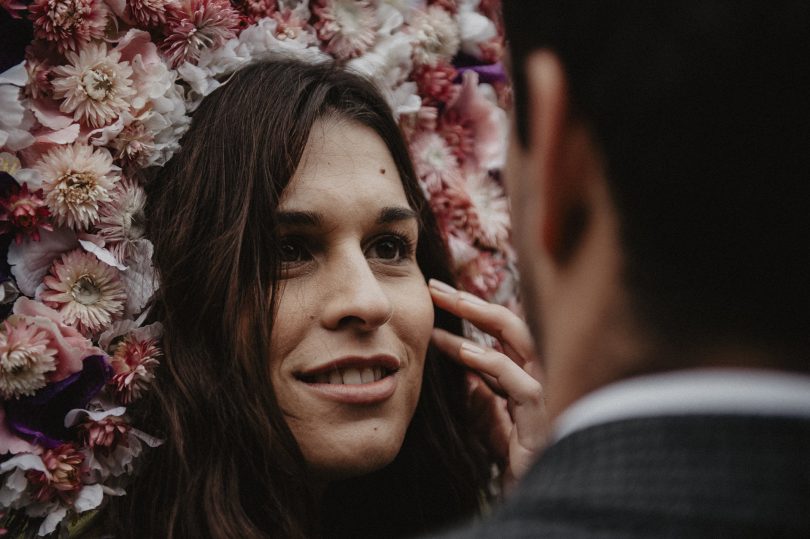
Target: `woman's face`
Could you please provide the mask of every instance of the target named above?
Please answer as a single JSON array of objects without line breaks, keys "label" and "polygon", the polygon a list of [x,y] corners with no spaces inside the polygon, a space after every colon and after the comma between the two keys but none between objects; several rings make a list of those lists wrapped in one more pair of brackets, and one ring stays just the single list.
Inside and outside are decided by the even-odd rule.
[{"label": "woman's face", "polygon": [[279,207],[283,256],[283,275],[270,352],[271,377],[280,407],[310,466],[322,479],[333,479],[360,475],[380,468],[391,462],[399,451],[418,400],[426,352],[433,323],[433,308],[425,281],[414,256],[419,233],[416,213],[410,208],[393,160],[385,144],[374,131],[358,123],[337,120],[315,122],[297,172],[283,194]]}]

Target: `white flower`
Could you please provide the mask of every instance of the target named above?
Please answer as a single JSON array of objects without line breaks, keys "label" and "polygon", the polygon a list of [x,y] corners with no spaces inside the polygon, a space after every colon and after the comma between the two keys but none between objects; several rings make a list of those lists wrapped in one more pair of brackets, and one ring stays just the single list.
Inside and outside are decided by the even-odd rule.
[{"label": "white flower", "polygon": [[368,0],[319,0],[314,3],[312,10],[317,18],[315,26],[326,50],[337,58],[342,60],[359,56],[373,44],[377,36],[377,31],[378,20],[375,6]]},{"label": "white flower", "polygon": [[123,313],[126,298],[117,270],[101,262],[93,255],[79,249],[63,254],[43,280],[44,287],[40,290],[38,299],[60,312],[66,324],[74,325],[83,333],[99,331],[106,327],[117,317]]},{"label": "white flower", "polygon": [[29,131],[33,125],[33,117],[24,105],[21,93],[21,89],[25,84],[27,77],[23,64],[20,64],[0,74],[0,148],[6,148],[12,151],[18,151],[31,145],[35,140]]},{"label": "white flower", "polygon": [[143,238],[145,230],[144,206],[146,201],[145,191],[134,181],[124,178],[119,182],[111,193],[112,201],[102,206],[100,210],[100,218],[96,225],[100,237],[105,240],[105,245],[113,254],[119,262],[124,263],[130,253],[134,241]]},{"label": "white flower", "polygon": [[492,20],[477,12],[470,5],[465,6],[463,5],[459,7],[458,23],[461,45],[461,51],[476,58],[481,59],[481,50],[480,45],[490,41],[497,36],[497,30]]},{"label": "white flower", "polygon": [[48,346],[50,341],[48,335],[36,326],[19,317],[15,317],[3,322],[0,326],[0,397],[4,400],[32,395],[47,384],[46,374],[56,369],[56,351]]},{"label": "white flower", "polygon": [[97,222],[99,205],[110,200],[110,193],[118,179],[118,168],[113,166],[111,156],[107,150],[102,148],[95,149],[82,143],[69,146],[60,146],[55,148],[41,158],[35,166],[43,179],[43,187],[47,203],[58,225],[78,229],[84,229]]},{"label": "white flower", "polygon": [[417,64],[424,65],[435,65],[440,62],[449,62],[459,50],[460,40],[458,25],[451,14],[439,6],[433,5],[426,10],[415,12],[410,22],[410,31],[415,38],[414,47],[414,59]]},{"label": "white flower", "polygon": [[101,42],[87,44],[77,53],[68,51],[65,55],[70,64],[53,68],[54,79],[52,83],[55,99],[63,99],[59,109],[65,113],[72,113],[75,120],[92,127],[101,127],[116,119],[121,112],[130,109],[130,100],[135,94],[131,81],[132,69],[128,62],[120,62],[121,52],[114,50],[108,53],[106,43]]},{"label": "white flower", "polygon": [[66,229],[58,229],[53,231],[41,230],[39,242],[28,239],[19,244],[12,242],[9,247],[8,262],[11,267],[11,272],[14,277],[21,292],[27,296],[33,297],[44,276],[48,271],[54,259],[63,253],[71,250],[79,246],[75,233]]},{"label": "white flower", "polygon": [[348,62],[348,68],[377,82],[381,88],[395,89],[408,78],[413,67],[412,56],[412,36],[403,32],[398,32],[378,41],[374,48],[363,55]]}]

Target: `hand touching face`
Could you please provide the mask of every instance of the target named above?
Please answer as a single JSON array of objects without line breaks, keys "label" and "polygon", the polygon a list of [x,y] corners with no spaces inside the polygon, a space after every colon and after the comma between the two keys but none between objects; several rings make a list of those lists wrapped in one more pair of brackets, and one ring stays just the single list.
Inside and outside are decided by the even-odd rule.
[{"label": "hand touching face", "polygon": [[430,294],[415,257],[419,228],[416,215],[409,205],[394,162],[384,142],[369,128],[350,121],[318,121],[314,126],[297,172],[283,194],[279,207],[283,274],[270,351],[271,378],[280,407],[310,466],[325,479],[359,475],[381,468],[393,460],[400,448],[418,400],[425,357],[433,323],[433,311]]}]

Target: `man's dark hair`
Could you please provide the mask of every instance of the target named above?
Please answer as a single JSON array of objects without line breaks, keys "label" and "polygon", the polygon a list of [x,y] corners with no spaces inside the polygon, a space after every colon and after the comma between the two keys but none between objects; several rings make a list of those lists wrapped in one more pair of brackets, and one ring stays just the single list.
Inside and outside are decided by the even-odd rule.
[{"label": "man's dark hair", "polygon": [[571,111],[591,128],[605,162],[607,182],[620,219],[626,283],[642,317],[665,338],[694,346],[736,343],[784,352],[786,367],[808,370],[807,352],[810,348],[810,272],[806,262],[810,243],[810,105],[810,1],[687,0],[542,0],[534,2],[504,0],[504,16],[512,57],[517,129],[521,145],[529,145],[524,61],[533,50],[550,49],[560,58],[568,79]]}]

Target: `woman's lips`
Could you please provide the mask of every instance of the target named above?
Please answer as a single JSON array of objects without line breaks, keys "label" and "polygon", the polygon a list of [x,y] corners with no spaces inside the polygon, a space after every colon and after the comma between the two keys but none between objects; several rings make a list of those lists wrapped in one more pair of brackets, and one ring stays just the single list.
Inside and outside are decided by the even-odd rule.
[{"label": "woman's lips", "polygon": [[401,363],[397,358],[387,355],[378,355],[369,357],[346,357],[335,360],[310,370],[295,374],[296,378],[321,396],[337,402],[352,404],[374,404],[386,400],[395,392],[397,384],[397,373]]}]

